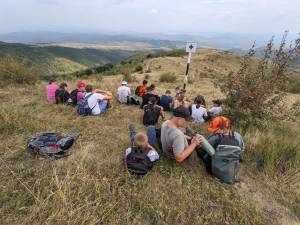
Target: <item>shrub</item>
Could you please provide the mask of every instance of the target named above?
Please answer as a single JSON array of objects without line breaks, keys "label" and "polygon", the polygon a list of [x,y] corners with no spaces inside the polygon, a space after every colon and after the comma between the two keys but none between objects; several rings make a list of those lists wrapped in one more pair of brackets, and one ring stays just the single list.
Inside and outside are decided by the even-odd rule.
[{"label": "shrub", "polygon": [[145,74],[144,78],[145,80],[149,80],[150,79],[150,75],[149,74]]},{"label": "shrub", "polygon": [[251,125],[259,125],[265,121],[280,115],[280,106],[284,95],[283,91],[287,90],[287,78],[286,71],[291,62],[292,58],[300,44],[300,39],[296,40],[294,45],[286,49],[286,43],[287,31],[283,37],[280,45],[278,49],[274,50],[273,38],[271,39],[266,48],[263,57],[256,62],[253,58],[255,54],[255,44],[244,57],[239,70],[235,73],[231,73],[219,80],[216,84],[226,96],[225,104],[227,108],[227,113],[231,118],[234,121],[243,128],[247,128]]},{"label": "shrub", "polygon": [[138,72],[143,73],[143,66],[141,65],[137,65],[135,68],[134,72]]},{"label": "shrub", "polygon": [[123,74],[123,80],[127,81],[128,82],[132,82],[136,81],[136,78],[133,76],[132,75],[130,71],[128,70],[124,70],[122,74]]},{"label": "shrub", "polygon": [[167,72],[162,74],[161,73],[159,80],[161,82],[172,83],[176,82],[176,77],[174,73]]},{"label": "shrub", "polygon": [[40,76],[39,72],[36,68],[30,67],[26,67],[25,65],[21,64],[16,61],[10,56],[4,56],[4,57],[0,59],[0,87],[3,87],[7,85],[18,85],[23,84],[34,85],[37,81],[39,76]]}]

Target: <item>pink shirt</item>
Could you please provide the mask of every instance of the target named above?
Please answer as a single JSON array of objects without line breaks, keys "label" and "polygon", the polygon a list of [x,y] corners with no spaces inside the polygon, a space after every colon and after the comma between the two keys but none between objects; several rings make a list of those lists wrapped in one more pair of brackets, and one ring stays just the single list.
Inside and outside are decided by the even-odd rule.
[{"label": "pink shirt", "polygon": [[48,102],[53,103],[55,103],[55,92],[59,87],[60,86],[55,83],[51,83],[53,84],[48,84],[47,87],[47,98]]}]

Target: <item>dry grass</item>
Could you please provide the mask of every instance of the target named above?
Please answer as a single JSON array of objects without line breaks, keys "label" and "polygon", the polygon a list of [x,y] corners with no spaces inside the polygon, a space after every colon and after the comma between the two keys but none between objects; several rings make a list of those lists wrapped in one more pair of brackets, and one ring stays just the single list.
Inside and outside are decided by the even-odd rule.
[{"label": "dry grass", "polygon": [[[0,142],[2,146],[0,153],[1,160],[0,167],[1,180],[0,185],[0,224],[238,224],[273,224],[281,221],[276,216],[274,221],[259,208],[252,197],[251,189],[247,192],[240,192],[239,184],[232,186],[226,185],[207,175],[202,163],[193,154],[187,161],[180,165],[167,161],[163,156],[150,173],[142,179],[137,179],[127,174],[124,168],[124,150],[130,144],[128,136],[128,123],[134,123],[139,131],[145,130],[141,122],[142,112],[136,106],[124,106],[114,102],[114,109],[101,117],[93,117],[81,118],[75,112],[74,108],[63,106],[51,105],[46,102],[44,84],[33,87],[25,87],[14,89],[0,89],[1,104],[0,113]],[[68,158],[56,161],[40,160],[34,158],[25,151],[25,141],[35,133],[44,131],[63,132],[80,132],[81,136],[71,149],[71,154]],[[192,98],[198,94],[206,96],[208,101],[223,95],[217,90],[213,89],[212,80],[205,78],[188,85],[188,93]],[[100,81],[96,79],[87,81],[99,87],[115,91],[122,80],[122,75],[111,77],[105,77]],[[280,196],[286,196],[287,200],[299,199],[299,194],[291,196],[275,182],[266,184],[273,195],[271,197],[281,202]],[[150,82],[157,84],[159,93],[163,93],[167,88],[172,90],[178,84],[158,83],[160,72],[153,71],[150,75]],[[170,68],[179,70],[183,66],[174,64],[165,65],[162,61],[167,59],[162,59],[160,63],[166,71]],[[246,134],[246,140],[254,146],[260,141],[260,137],[253,139]],[[132,89],[143,80],[144,75],[135,75],[138,80],[132,84]],[[250,160],[245,162],[250,171],[255,171],[255,167]],[[193,127],[202,134],[207,125]],[[263,173],[255,182],[265,182]],[[292,205],[286,202],[281,203],[292,208],[297,202]],[[249,186],[246,174],[243,183]],[[68,85],[75,86],[75,82]]]}]

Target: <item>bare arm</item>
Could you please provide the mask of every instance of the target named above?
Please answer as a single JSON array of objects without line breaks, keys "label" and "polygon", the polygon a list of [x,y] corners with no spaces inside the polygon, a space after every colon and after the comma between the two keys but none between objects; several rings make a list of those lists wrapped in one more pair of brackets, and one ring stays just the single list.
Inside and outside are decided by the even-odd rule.
[{"label": "bare arm", "polygon": [[97,89],[93,90],[97,93],[98,93],[106,95],[112,96],[112,93],[111,92],[100,89]]},{"label": "bare arm", "polygon": [[104,100],[111,100],[112,98],[112,96],[106,95],[105,95],[103,99]]},{"label": "bare arm", "polygon": [[196,148],[202,141],[201,137],[197,136],[195,136],[192,140],[191,146],[190,144],[187,148],[185,148],[183,152],[179,153],[175,153],[174,151],[174,154],[176,161],[180,163],[181,162],[185,160]]}]

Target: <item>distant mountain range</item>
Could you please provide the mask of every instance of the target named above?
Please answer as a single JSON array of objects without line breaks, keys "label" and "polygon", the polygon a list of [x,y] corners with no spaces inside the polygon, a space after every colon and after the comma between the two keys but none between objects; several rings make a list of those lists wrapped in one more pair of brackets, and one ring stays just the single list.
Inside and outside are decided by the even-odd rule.
[{"label": "distant mountain range", "polygon": [[136,51],[116,50],[105,49],[101,49],[81,48],[83,49],[65,47],[59,46],[46,46],[22,44],[8,43],[0,42],[0,57],[7,55],[11,55],[19,61],[27,65],[31,65],[36,66],[41,68],[44,73],[65,73],[72,72],[89,67],[108,63],[118,63],[123,60],[127,58],[136,54]]},{"label": "distant mountain range", "polygon": [[129,42],[134,43],[143,43],[149,45],[151,49],[168,48],[172,49],[181,47],[185,45],[185,42],[181,41],[162,39],[153,39],[150,37],[146,37],[131,35],[119,35],[97,34],[74,34],[68,33],[46,32],[16,32],[18,33],[0,34],[0,41],[11,43],[37,44],[41,44],[62,43],[71,43],[94,44],[111,45],[115,43]]}]

